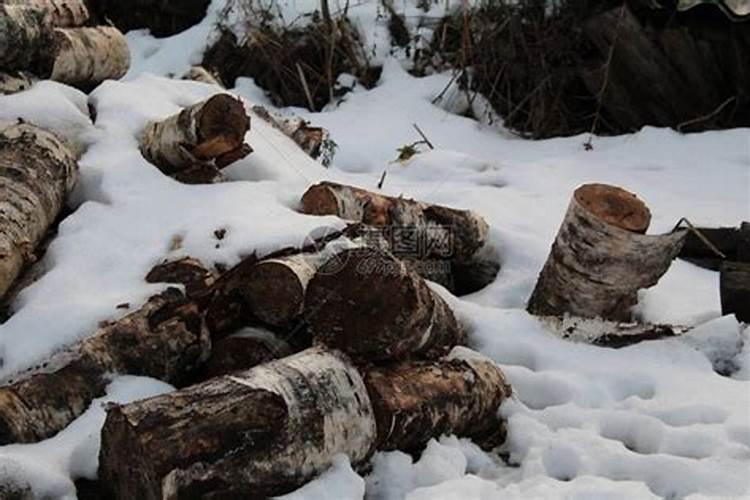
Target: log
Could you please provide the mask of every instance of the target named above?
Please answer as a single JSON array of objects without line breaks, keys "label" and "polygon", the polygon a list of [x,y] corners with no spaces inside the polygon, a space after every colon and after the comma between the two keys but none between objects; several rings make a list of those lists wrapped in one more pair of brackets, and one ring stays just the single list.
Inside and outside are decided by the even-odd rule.
[{"label": "log", "polygon": [[209,163],[221,168],[249,154],[251,150],[244,142],[245,134],[250,130],[250,120],[241,101],[227,94],[217,94],[209,99],[186,108],[179,113],[161,121],[148,123],[140,139],[140,150],[144,157],[167,175],[172,175],[204,163]]},{"label": "log", "polygon": [[4,0],[1,2],[5,7],[13,6],[14,8],[21,7],[40,13],[45,25],[53,27],[75,27],[83,25],[89,20],[89,12],[84,0]]},{"label": "log", "polygon": [[560,337],[571,341],[587,343],[604,347],[620,348],[646,341],[663,339],[682,335],[689,331],[691,327],[662,324],[657,324],[629,322],[615,322],[598,319],[575,317],[567,315],[563,317],[552,316],[539,318],[547,327]]},{"label": "log", "polygon": [[750,263],[750,222],[742,222],[739,229],[738,242],[736,256],[736,260],[739,262]]},{"label": "log", "polygon": [[311,330],[315,341],[343,351],[358,358],[373,360],[401,359],[409,357],[436,358],[445,354],[454,346],[465,342],[465,334],[445,301],[425,283],[423,279],[389,252],[373,248],[354,248],[340,252],[326,262],[309,282],[304,309],[304,318]]},{"label": "log", "polygon": [[650,212],[644,203],[633,194],[617,187],[600,184],[587,184],[578,188],[575,192],[549,255],[528,303],[528,311],[538,316],[562,316],[566,314],[588,318],[600,317],[607,320],[629,322],[631,318],[631,307],[637,303],[637,293],[639,289],[653,286],[667,270],[683,244],[686,234],[684,230],[662,235],[644,235],[650,221]]},{"label": "log", "polygon": [[240,331],[213,343],[210,356],[202,372],[203,380],[250,369],[261,364],[293,354],[294,350],[282,337],[266,329],[257,327],[245,327]]},{"label": "log", "polygon": [[17,5],[0,5],[0,67],[3,71],[22,70],[31,68],[37,57],[40,47],[48,44],[50,36],[49,29],[44,25],[43,16],[40,12]]},{"label": "log", "polygon": [[720,272],[720,289],[722,310],[722,314],[734,314],[739,321],[746,323],[750,323],[750,263],[728,262],[724,262],[721,267]]},{"label": "log", "polygon": [[335,151],[335,146],[331,139],[329,131],[324,128],[311,126],[309,122],[298,116],[283,116],[279,114],[271,112],[263,106],[257,105],[251,109],[255,114],[262,119],[267,122],[290,138],[307,154],[314,159],[319,159],[324,166],[329,166],[332,162]]},{"label": "log", "polygon": [[73,188],[78,178],[78,165],[73,151],[52,133],[28,124],[18,124],[0,130],[0,298],[6,293],[25,265],[62,208],[66,198]]},{"label": "log", "polygon": [[106,26],[85,28],[56,28],[52,35],[50,55],[40,63],[40,76],[71,85],[82,85],[93,87],[107,79],[119,79],[127,73],[130,63],[130,54],[126,39],[117,28]]},{"label": "log", "polygon": [[0,444],[40,441],[58,432],[83,413],[95,398],[103,396],[113,374],[127,374],[153,377],[174,384],[180,384],[207,358],[210,342],[198,307],[185,299],[180,291],[173,288],[151,298],[139,309],[120,319],[103,326],[90,337],[79,342],[67,350],[54,355],[39,366],[6,381],[6,385],[0,388]]},{"label": "log", "polygon": [[24,91],[30,88],[35,83],[36,79],[32,74],[20,71],[18,72],[9,72],[11,73],[0,72],[0,95],[8,95]]},{"label": "log", "polygon": [[199,298],[204,296],[209,293],[216,280],[215,274],[206,268],[199,260],[189,257],[185,257],[174,261],[165,261],[153,267],[145,277],[145,281],[149,283],[170,283],[183,285],[185,289],[185,293],[188,298]]},{"label": "log", "polygon": [[[301,199],[301,212],[313,215],[336,215],[344,219],[351,220],[382,228],[388,228],[388,237],[393,252],[398,256],[419,260],[448,260],[453,267],[454,275],[459,274],[463,277],[462,289],[456,291],[461,294],[468,293],[481,289],[494,279],[500,267],[488,241],[489,227],[484,219],[474,212],[433,205],[402,198],[390,197],[358,188],[329,182],[323,182],[309,188]],[[474,273],[466,271],[473,268],[481,270]]]},{"label": "log", "polygon": [[224,376],[169,394],[110,408],[103,428],[99,465],[99,477],[111,490],[111,498],[148,500],[186,498],[263,498],[292,491],[326,469],[335,454],[346,453],[354,465],[369,459],[376,437],[375,421],[368,394],[361,377],[354,365],[342,354],[314,348],[231,376]]},{"label": "log", "polygon": [[446,357],[436,361],[412,361],[395,365],[378,367],[367,370],[364,379],[372,402],[378,430],[378,450],[417,450],[428,442],[431,438],[446,434],[469,437],[485,449],[495,448],[505,440],[506,432],[505,424],[498,415],[498,408],[503,401],[511,396],[512,390],[499,367],[489,358],[463,347],[456,347]]}]

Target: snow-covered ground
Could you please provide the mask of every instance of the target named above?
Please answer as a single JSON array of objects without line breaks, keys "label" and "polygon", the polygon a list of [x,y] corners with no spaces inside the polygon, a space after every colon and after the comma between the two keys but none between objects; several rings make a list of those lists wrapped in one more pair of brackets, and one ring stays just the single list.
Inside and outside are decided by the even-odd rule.
[{"label": "snow-covered ground", "polygon": [[[645,320],[697,326],[683,338],[648,342],[618,350],[573,343],[557,338],[523,309],[575,187],[586,182],[613,183],[636,193],[652,208],[652,232],[669,231],[682,216],[702,225],[734,225],[750,216],[750,129],[682,135],[670,130],[647,128],[633,135],[593,139],[594,151],[584,150],[585,136],[529,142],[448,112],[458,97],[449,91],[441,102],[431,103],[451,81],[449,73],[416,79],[384,54],[383,78],[373,90],[356,89],[343,102],[320,113],[292,110],[329,129],[339,149],[329,170],[304,155],[291,141],[257,118],[246,138],[256,152],[227,169],[231,183],[188,187],[166,177],[140,156],[136,137],[148,120],[163,118],[220,90],[207,84],[167,79],[164,75],[181,73],[199,59],[212,23],[211,14],[203,24],[167,40],[156,40],[143,31],[129,34],[135,62],[124,81],[105,83],[88,96],[58,84],[44,81],[25,93],[0,98],[0,121],[19,117],[55,129],[88,149],[80,162],[81,180],[72,200],[76,211],[64,221],[44,260],[46,275],[19,295],[14,316],[0,326],[0,377],[9,376],[94,331],[98,322],[121,315],[115,304],[138,304],[162,287],[144,283],[144,274],[162,259],[190,255],[209,263],[233,264],[254,251],[265,252],[300,242],[323,227],[343,225],[336,217],[310,217],[294,212],[301,195],[310,184],[328,179],[374,189],[385,170],[384,192],[477,211],[487,218],[504,266],[494,283],[480,292],[459,299],[439,288],[470,333],[471,345],[497,361],[515,388],[515,397],[499,410],[508,418],[508,440],[499,453],[487,454],[468,441],[446,436],[430,443],[418,461],[401,452],[378,453],[372,460],[372,472],[361,478],[341,456],[328,472],[289,497],[296,499],[529,499],[750,498],[750,328],[720,314],[717,274],[677,260],[658,285],[642,293],[637,311]],[[0,446],[0,479],[17,474],[28,477],[38,497],[75,499],[72,479],[95,477],[103,401],[126,401],[172,389],[161,382],[134,377],[116,378],[105,397],[59,435],[39,444]],[[420,140],[412,124],[417,123],[437,149],[421,153],[404,164],[395,162],[398,147]],[[233,91],[250,102],[268,104],[251,80],[241,79]],[[87,103],[97,108],[96,124],[87,119]],[[218,243],[212,233],[226,228],[226,237]],[[372,17],[372,9],[361,14],[361,23]],[[371,2],[361,1],[352,9],[364,8]],[[729,367],[731,376],[717,374]]]}]

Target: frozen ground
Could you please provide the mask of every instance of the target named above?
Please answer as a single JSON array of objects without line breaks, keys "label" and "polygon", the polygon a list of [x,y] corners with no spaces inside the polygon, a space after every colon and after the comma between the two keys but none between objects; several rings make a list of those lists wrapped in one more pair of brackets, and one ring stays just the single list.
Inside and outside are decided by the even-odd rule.
[{"label": "frozen ground", "polygon": [[[505,371],[517,394],[500,410],[509,420],[509,439],[499,453],[486,454],[469,442],[446,436],[430,443],[418,461],[400,452],[376,454],[371,473],[360,477],[341,456],[327,473],[290,496],[296,500],[327,499],[529,499],[750,498],[750,328],[720,314],[717,274],[677,260],[658,285],[642,294],[638,311],[645,320],[698,326],[684,338],[649,342],[618,350],[565,342],[549,332],[523,310],[574,188],[587,181],[614,183],[639,194],[654,213],[651,232],[668,231],[681,216],[701,225],[734,225],[750,216],[750,133],[749,129],[686,135],[652,127],[628,136],[594,139],[594,151],[584,151],[585,136],[528,142],[446,111],[461,105],[450,91],[442,102],[431,103],[450,81],[450,74],[413,79],[395,59],[386,59],[382,78],[376,89],[355,91],[342,103],[318,114],[292,110],[329,129],[339,148],[332,168],[327,170],[301,153],[291,141],[257,119],[247,139],[256,152],[228,169],[232,183],[187,187],[164,176],[139,156],[136,136],[149,119],[162,118],[219,90],[206,84],[165,79],[168,73],[181,73],[200,52],[211,29],[209,21],[168,40],[156,40],[141,31],[129,35],[135,63],[125,81],[104,83],[87,98],[99,113],[95,125],[88,120],[86,95],[47,81],[22,94],[0,98],[0,120],[24,119],[54,128],[88,149],[81,161],[81,181],[73,199],[76,211],[64,221],[44,260],[47,274],[18,297],[15,315],[0,327],[0,376],[8,376],[93,331],[99,321],[119,316],[115,304],[140,302],[160,288],[143,282],[144,273],[162,259],[190,255],[209,263],[233,264],[254,250],[261,253],[299,242],[320,227],[342,224],[338,219],[303,216],[293,211],[302,193],[312,183],[328,178],[373,189],[386,169],[384,192],[481,212],[491,224],[493,241],[502,256],[503,267],[494,284],[461,300],[442,292],[471,333],[472,345],[494,359]],[[71,480],[95,475],[102,399],[62,433],[43,443],[0,447],[0,478],[18,474],[30,478],[38,497],[75,498]],[[114,381],[105,400],[126,401],[171,389],[155,381],[125,376]],[[411,124],[416,122],[438,149],[421,153],[405,164],[395,163],[398,148],[419,139]],[[250,102],[263,102],[263,95],[251,80],[240,80],[235,91]],[[212,232],[221,227],[228,231],[218,248]],[[368,19],[367,2],[359,2],[364,22]]]}]

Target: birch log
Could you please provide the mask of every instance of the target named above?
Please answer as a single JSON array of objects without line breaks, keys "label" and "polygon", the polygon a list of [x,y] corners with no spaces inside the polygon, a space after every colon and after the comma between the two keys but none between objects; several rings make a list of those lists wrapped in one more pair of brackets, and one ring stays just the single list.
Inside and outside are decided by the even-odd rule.
[{"label": "birch log", "polygon": [[456,347],[445,358],[435,361],[406,362],[398,365],[373,368],[366,371],[365,381],[372,403],[378,427],[378,450],[415,450],[427,443],[431,438],[446,434],[470,437],[486,449],[495,447],[505,440],[506,431],[504,422],[498,415],[499,405],[513,393],[501,370],[492,360],[466,348]]},{"label": "birch log", "polygon": [[39,441],[59,432],[88,408],[94,398],[103,396],[107,385],[114,374],[128,374],[152,377],[178,385],[207,358],[210,342],[199,310],[194,303],[185,301],[183,296],[177,289],[170,289],[154,297],[138,310],[101,328],[92,336],[81,341],[67,350],[54,355],[38,367],[9,380],[0,389],[0,444]]},{"label": "birch log", "polygon": [[0,297],[6,293],[57,216],[78,178],[78,165],[73,152],[52,133],[28,124],[18,124],[0,130]]},{"label": "birch log", "polygon": [[257,105],[252,108],[253,113],[283,133],[292,140],[307,154],[314,159],[319,159],[324,166],[329,166],[332,162],[335,151],[329,132],[326,128],[311,126],[309,122],[298,116],[284,116],[270,112],[267,108]]},{"label": "birch log", "polygon": [[339,252],[321,267],[309,283],[305,302],[304,319],[310,327],[315,341],[368,360],[400,359],[413,356],[428,358],[438,357],[448,352],[450,348],[465,341],[465,334],[445,301],[425,283],[423,279],[388,252],[372,248],[355,248]]},{"label": "birch log", "polygon": [[24,91],[30,88],[34,83],[36,79],[32,74],[20,71],[18,72],[0,72],[0,95],[8,95]]},{"label": "birch log", "polygon": [[293,348],[279,335],[263,328],[253,327],[246,327],[238,332],[214,342],[211,350],[211,354],[202,371],[202,379],[206,379],[250,369],[261,364],[293,354]]},{"label": "birch log", "polygon": [[376,437],[375,421],[370,400],[360,374],[344,355],[314,348],[231,376],[219,377],[174,393],[110,408],[103,428],[98,477],[111,489],[112,498],[149,500],[187,498],[263,498],[288,492],[300,486],[327,468],[335,454],[345,453],[355,465],[370,457]]},{"label": "birch log", "polygon": [[650,223],[650,212],[644,203],[633,194],[617,187],[600,184],[586,184],[576,190],[550,253],[528,303],[529,313],[542,316],[562,316],[566,314],[588,318],[599,317],[609,320],[627,322],[631,320],[631,307],[637,303],[637,293],[639,289],[653,286],[667,270],[683,244],[686,234],[684,230],[662,235],[644,235]]},{"label": "birch log", "polygon": [[734,314],[739,321],[746,323],[750,323],[750,263],[730,262],[724,262],[721,267],[720,272],[720,291],[722,310],[722,314]]},{"label": "birch log", "polygon": [[38,56],[40,48],[50,39],[50,29],[44,24],[43,13],[18,5],[0,5],[0,67],[3,71],[22,70],[32,67]]},{"label": "birch log", "polygon": [[53,27],[74,27],[83,25],[89,20],[89,12],[84,0],[4,0],[0,3],[7,7],[11,7],[15,8],[22,7],[40,13],[45,25]]},{"label": "birch log", "polygon": [[445,260],[450,262],[456,272],[464,274],[462,289],[457,293],[469,293],[485,286],[495,278],[500,266],[489,241],[489,227],[484,219],[474,212],[433,205],[402,198],[390,197],[358,188],[329,182],[323,182],[309,188],[300,201],[302,213],[314,215],[336,215],[344,219],[352,220],[387,229],[393,252],[398,256],[418,260]]},{"label": "birch log", "polygon": [[217,94],[209,99],[193,105],[162,121],[148,123],[140,139],[140,149],[146,159],[168,175],[172,175],[206,162],[213,163],[216,167],[221,168],[249,154],[251,150],[244,142],[245,135],[250,128],[250,120],[241,101],[227,94]]},{"label": "birch log", "polygon": [[663,324],[657,324],[630,322],[626,323],[602,320],[598,318],[585,318],[570,316],[559,317],[555,316],[539,318],[549,329],[562,338],[576,342],[588,343],[605,347],[618,348],[629,346],[640,342],[678,336],[688,332],[691,327]]},{"label": "birch log", "polygon": [[54,30],[49,52],[51,56],[41,64],[40,75],[65,84],[94,86],[108,79],[119,79],[127,73],[130,63],[130,54],[126,39],[122,33],[115,28],[107,26],[85,28],[58,28]]}]

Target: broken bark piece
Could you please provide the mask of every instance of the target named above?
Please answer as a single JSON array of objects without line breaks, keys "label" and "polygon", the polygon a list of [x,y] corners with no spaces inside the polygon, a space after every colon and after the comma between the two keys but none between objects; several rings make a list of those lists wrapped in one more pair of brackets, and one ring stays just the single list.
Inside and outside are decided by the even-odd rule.
[{"label": "broken bark piece", "polygon": [[292,491],[329,467],[335,454],[346,453],[354,464],[360,464],[371,455],[376,437],[375,420],[366,388],[358,371],[343,354],[314,348],[234,375],[218,377],[176,392],[109,409],[103,429],[98,476],[111,490],[112,498],[153,500],[166,498],[263,498]]},{"label": "broken bark piece", "polygon": [[486,449],[494,448],[505,440],[506,430],[504,422],[498,415],[498,408],[503,401],[511,396],[512,390],[499,367],[489,358],[463,347],[456,347],[446,357],[436,361],[414,361],[368,369],[365,375],[365,381],[372,403],[378,427],[378,450],[416,450],[428,442],[431,438],[446,434],[469,437]]},{"label": "broken bark piece", "polygon": [[113,375],[127,374],[151,377],[174,384],[180,384],[208,357],[210,342],[198,307],[185,299],[181,292],[173,288],[151,298],[137,311],[103,326],[90,337],[79,342],[67,350],[53,355],[38,367],[5,381],[6,385],[0,388],[0,444],[39,441],[59,432],[88,408],[93,399],[104,395]]},{"label": "broken bark piece", "polygon": [[278,335],[266,329],[254,327],[246,327],[238,332],[213,343],[210,356],[203,369],[203,379],[215,377],[249,369],[267,362],[293,354],[293,348]]},{"label": "broken bark piece", "polygon": [[615,322],[594,318],[586,318],[567,316],[561,317],[543,317],[539,319],[557,335],[562,338],[576,342],[583,342],[604,347],[621,348],[641,342],[679,336],[689,331],[691,327],[662,324],[656,324],[628,322]]},{"label": "broken bark piece", "polygon": [[0,72],[0,95],[8,95],[24,91],[30,88],[35,83],[36,79],[32,74],[20,71],[18,72],[9,72],[11,73]]},{"label": "broken bark piece", "polygon": [[35,248],[42,240],[46,232],[58,215],[78,178],[78,165],[73,151],[54,134],[28,124],[18,124],[0,130],[0,298],[6,293],[26,263],[30,261]]},{"label": "broken bark piece", "polygon": [[[393,252],[396,256],[417,260],[450,261],[455,273],[462,272],[462,277],[453,276],[455,280],[461,280],[461,290],[454,290],[463,294],[481,289],[494,279],[501,266],[489,243],[489,226],[483,218],[474,212],[433,205],[402,198],[390,197],[358,188],[329,182],[323,182],[308,189],[301,199],[301,212],[313,215],[332,215],[385,229]],[[472,272],[472,268],[479,268],[479,272]]]},{"label": "broken bark piece", "polygon": [[84,0],[3,0],[3,5],[7,7],[22,7],[40,13],[43,20],[46,25],[54,27],[74,27],[83,25],[89,20],[89,12]]},{"label": "broken bark piece", "polygon": [[722,310],[722,314],[734,314],[739,321],[746,323],[750,323],[750,263],[730,262],[724,262],[721,267],[720,272],[720,289]]},{"label": "broken bark piece", "polygon": [[192,298],[201,297],[208,293],[211,287],[216,280],[216,276],[203,265],[199,260],[190,257],[186,257],[174,261],[164,262],[155,266],[150,270],[145,279],[149,283],[175,283],[184,285],[187,297]]},{"label": "broken bark piece", "polygon": [[390,253],[375,248],[354,248],[339,252],[320,267],[309,283],[305,300],[304,319],[311,329],[315,341],[367,360],[401,359],[409,357],[434,358],[444,355],[454,346],[465,342],[465,334],[445,301],[425,283],[423,279]]},{"label": "broken bark piece", "polygon": [[108,79],[119,79],[127,73],[130,63],[130,54],[126,39],[120,31],[113,27],[101,26],[86,28],[56,28],[52,36],[52,47],[49,58],[41,65],[40,76],[44,76],[56,81],[73,85],[84,85],[92,87]]},{"label": "broken bark piece", "polygon": [[[168,175],[172,175],[205,162],[211,162],[221,157],[229,158],[235,161],[249,153],[249,148],[244,142],[245,135],[250,128],[250,120],[241,101],[227,94],[218,94],[208,99],[186,108],[179,113],[159,122],[150,122],[146,127],[140,139],[140,149],[146,159]],[[226,160],[219,162],[227,165]]]},{"label": "broken bark piece", "polygon": [[686,234],[684,230],[662,235],[644,235],[650,219],[648,208],[635,195],[617,187],[598,184],[587,184],[576,190],[546,262],[528,303],[528,311],[538,316],[562,316],[566,314],[588,318],[600,317],[607,320],[627,322],[631,321],[631,307],[637,303],[638,289],[652,287],[667,270],[683,244]]}]

